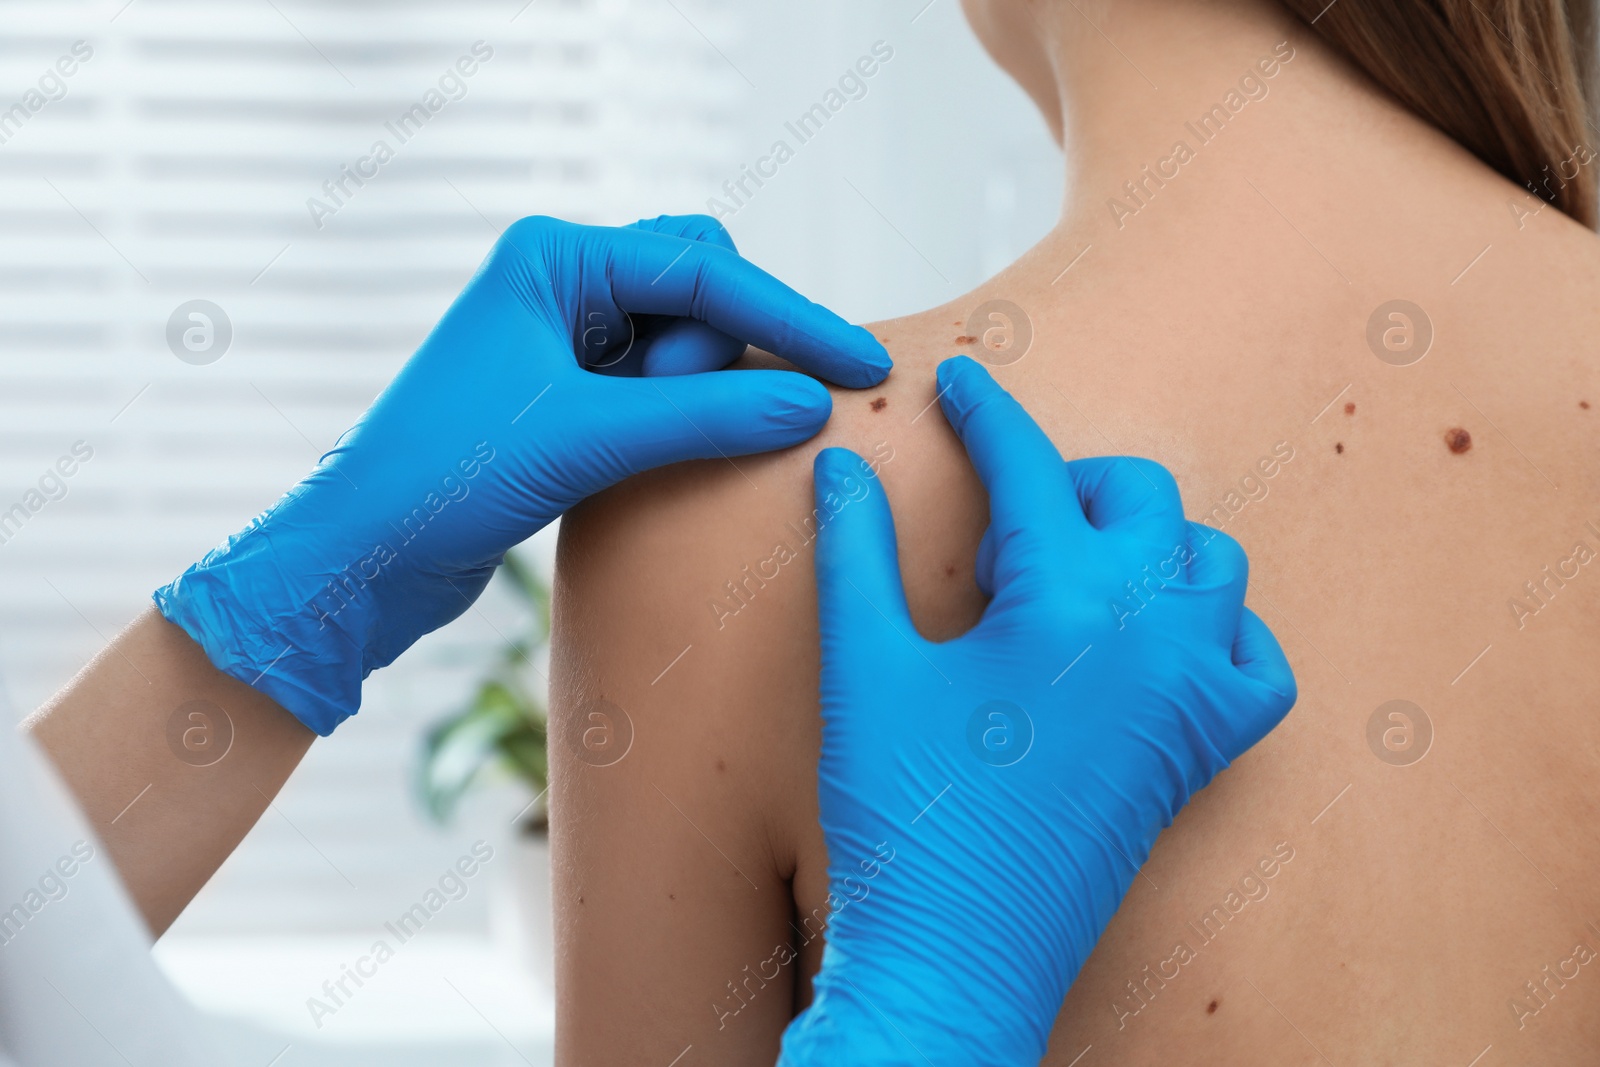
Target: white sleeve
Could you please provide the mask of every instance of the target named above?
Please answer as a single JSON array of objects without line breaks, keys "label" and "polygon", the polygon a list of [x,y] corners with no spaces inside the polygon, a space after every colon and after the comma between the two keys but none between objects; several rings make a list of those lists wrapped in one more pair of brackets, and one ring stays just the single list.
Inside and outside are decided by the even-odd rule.
[{"label": "white sleeve", "polygon": [[29,738],[9,727],[10,715],[0,719],[0,1049],[0,1067],[43,1067],[58,1064],[90,1067],[210,1067],[230,1060],[212,1045],[211,1028],[168,982],[150,955],[150,939],[104,850],[42,753]]}]

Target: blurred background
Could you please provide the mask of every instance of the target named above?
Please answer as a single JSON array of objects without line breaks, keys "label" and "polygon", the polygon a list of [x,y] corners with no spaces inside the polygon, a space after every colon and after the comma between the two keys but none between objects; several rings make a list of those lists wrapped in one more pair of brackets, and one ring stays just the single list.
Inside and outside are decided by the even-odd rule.
[{"label": "blurred background", "polygon": [[[872,321],[955,298],[1018,256],[1052,226],[1061,197],[1061,159],[1028,101],[986,58],[952,0],[452,0],[0,0],[0,679],[12,723],[43,701],[147,603],[149,593],[250,518],[311,467],[421,341],[505,225],[529,213],[603,224],[706,209],[713,196],[734,210],[724,220],[747,256],[853,321]],[[250,836],[155,951],[188,996],[249,1032],[283,1035],[280,1064],[548,1063],[552,1023],[538,840],[524,828],[538,812],[536,774],[486,773],[442,821],[417,787],[426,739],[440,722],[493,698],[511,663],[530,708],[541,700],[538,582],[549,578],[553,528],[522,549],[536,594],[502,575],[477,608],[368,682],[362,713],[317,747]],[[397,958],[332,1014],[311,1011],[312,999],[475,846],[493,856]],[[804,145],[787,129],[877,45],[893,55]],[[446,85],[443,105],[403,140],[388,128],[466,55],[476,72]],[[169,344],[169,319],[192,300],[213,303],[200,352]],[[796,150],[776,175],[732,198],[724,188],[782,138]],[[384,140],[394,154],[373,176],[334,197],[323,187]],[[60,456],[89,453],[70,479],[39,481]],[[461,767],[433,766],[449,786]],[[64,55],[75,73],[50,78]]]}]

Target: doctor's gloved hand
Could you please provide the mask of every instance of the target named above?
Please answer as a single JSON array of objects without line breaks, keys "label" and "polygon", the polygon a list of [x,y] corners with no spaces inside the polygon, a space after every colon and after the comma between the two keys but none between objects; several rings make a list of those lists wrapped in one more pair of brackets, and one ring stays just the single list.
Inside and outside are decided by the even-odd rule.
[{"label": "doctor's gloved hand", "polygon": [[786,1030],[781,1065],[1038,1064],[1066,990],[1121,902],[1158,836],[1192,795],[1275,726],[1296,700],[1295,679],[1272,633],[1244,604],[1248,561],[1232,537],[1185,520],[1176,483],[1156,462],[1122,457],[1065,461],[1029,415],[974,361],[960,356],[939,366],[940,402],[989,492],[991,524],[979,547],[977,581],[994,598],[974,630],[945,644],[926,641],[914,629],[902,588],[891,509],[870,469],[849,451],[826,449],[815,462],[817,507],[835,513],[819,535],[817,564],[822,644],[822,741],[818,795],[830,862],[828,938],[812,1004]]},{"label": "doctor's gloved hand", "polygon": [[876,338],[799,295],[739,256],[722,225],[705,216],[662,217],[623,228],[590,227],[535,216],[513,224],[402,372],[304,480],[241,531],[154,595],[159,611],[201,644],[213,665],[269,696],[323,736],[358,709],[362,679],[471,606],[506,552],[584,498],[644,469],[689,459],[735,456],[792,446],[816,434],[831,414],[831,399],[821,383],[792,371],[724,371],[752,343],[834,383],[860,388],[883,380],[892,364]]}]

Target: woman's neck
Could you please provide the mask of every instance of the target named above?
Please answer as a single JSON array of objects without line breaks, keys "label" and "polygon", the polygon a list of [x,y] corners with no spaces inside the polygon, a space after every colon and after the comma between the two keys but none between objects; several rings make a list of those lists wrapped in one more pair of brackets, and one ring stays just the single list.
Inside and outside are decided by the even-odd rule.
[{"label": "woman's neck", "polygon": [[[1519,193],[1455,142],[1385,93],[1306,25],[1270,0],[1032,0],[1026,5],[997,5],[977,27],[996,55],[1036,101],[1064,147],[1067,169],[1062,217],[1053,232],[997,280],[1001,288],[1038,288],[1036,300],[1067,299],[1066,269],[1078,261],[1103,280],[1108,270],[1135,273],[1144,285],[1173,264],[1171,250],[1201,242],[1221,257],[1273,256],[1286,233],[1329,266],[1329,279],[1349,286],[1374,259],[1372,235],[1387,234],[1380,261],[1399,271],[1414,258],[1432,256],[1466,212],[1493,212]],[[1029,23],[996,33],[999,15]]]},{"label": "woman's neck", "polygon": [[[1294,109],[1297,120],[1320,121],[1305,109],[1328,102],[1328,94],[1295,92],[1293,101],[1274,98],[1285,85],[1341,82],[1363,94],[1376,92],[1297,19],[1271,0],[1231,0],[1215,3],[1179,0],[1061,0],[1048,4],[1030,3],[1045,61],[1054,74],[1056,100],[1040,99],[1069,160],[1063,221],[1118,215],[1110,201],[1119,197],[1134,212],[1203,155],[1224,158],[1204,168],[1209,171],[1259,165],[1260,134],[1283,123],[1287,116],[1261,113]],[[1257,135],[1239,135],[1255,125]],[[1046,86],[1033,95],[1045,98]]]}]

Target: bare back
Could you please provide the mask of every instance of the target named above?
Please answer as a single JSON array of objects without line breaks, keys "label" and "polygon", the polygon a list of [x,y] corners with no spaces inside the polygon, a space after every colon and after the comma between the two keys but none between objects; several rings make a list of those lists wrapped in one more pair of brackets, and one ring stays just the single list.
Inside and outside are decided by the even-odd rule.
[{"label": "bare back", "polygon": [[[835,419],[817,441],[781,456],[684,466],[624,485],[568,517],[558,567],[554,801],[563,1062],[769,1063],[821,952],[797,922],[824,901],[826,855],[816,819],[817,640],[808,527],[811,455],[830,444],[876,455],[897,522],[903,572],[918,629],[933,639],[962,633],[984,609],[971,572],[987,514],[981,489],[932,400],[937,360],[976,347],[968,316],[991,298],[1022,308],[1033,331],[1027,355],[995,370],[1069,456],[1128,452],[1160,460],[1177,475],[1190,517],[1229,530],[1252,558],[1251,605],[1278,634],[1300,679],[1300,703],[1281,727],[1201,794],[1164,836],[1065,1002],[1047,1062],[1093,1064],[1578,1063],[1600,1049],[1600,714],[1600,300],[1600,245],[1593,234],[1536,203],[1377,94],[1335,99],[1319,74],[1338,65],[1298,39],[1299,56],[1266,103],[1125,218],[1094,204],[982,289],[939,310],[874,326],[898,364],[884,388],[836,397]],[[634,733],[626,757],[602,767],[575,740],[600,697],[625,713]],[[1155,160],[1166,145],[1133,147]]]}]

